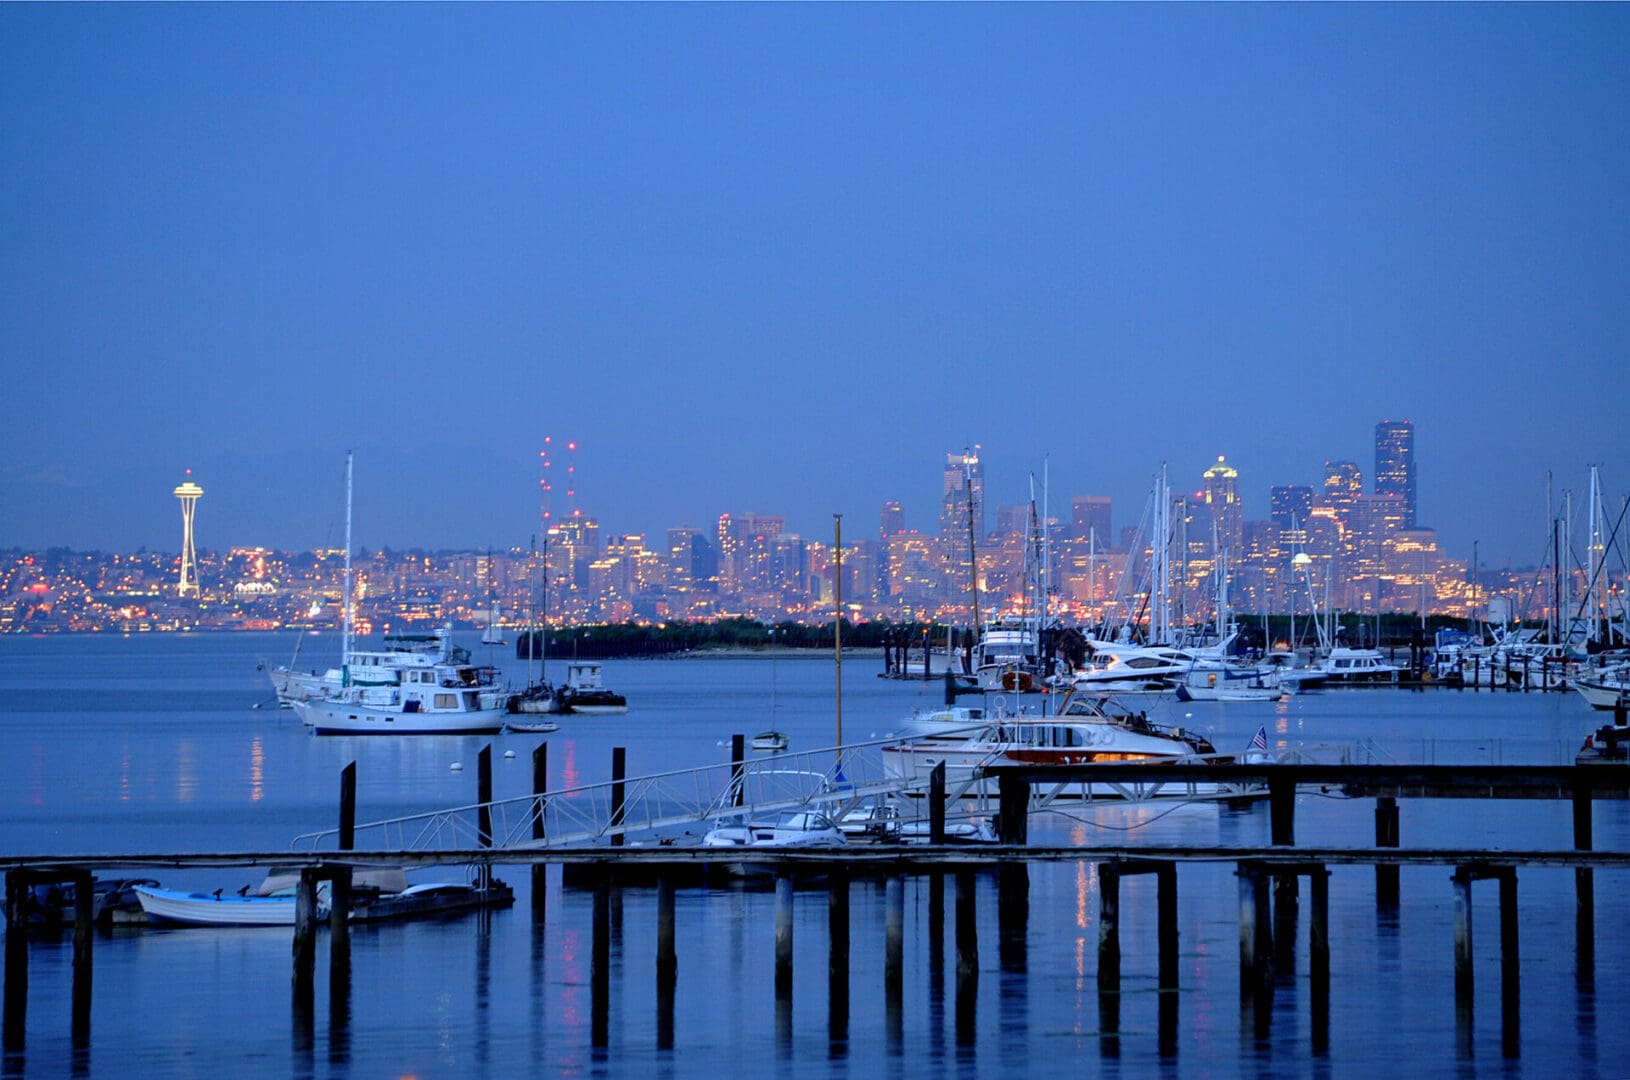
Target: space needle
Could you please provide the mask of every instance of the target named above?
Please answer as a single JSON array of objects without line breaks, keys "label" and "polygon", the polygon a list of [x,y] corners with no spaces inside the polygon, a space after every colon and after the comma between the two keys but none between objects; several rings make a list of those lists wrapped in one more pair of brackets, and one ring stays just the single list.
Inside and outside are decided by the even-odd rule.
[{"label": "space needle", "polygon": [[191,480],[191,470],[187,469],[187,481],[174,488],[173,493],[182,503],[183,536],[178,597],[197,596],[200,590],[197,578],[197,561],[194,540],[194,519],[196,502],[204,493],[203,489]]}]

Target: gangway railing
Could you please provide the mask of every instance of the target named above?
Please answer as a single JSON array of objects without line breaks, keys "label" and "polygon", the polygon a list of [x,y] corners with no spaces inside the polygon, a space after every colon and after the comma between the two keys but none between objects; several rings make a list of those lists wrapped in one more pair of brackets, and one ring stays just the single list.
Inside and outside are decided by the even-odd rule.
[{"label": "gangway railing", "polygon": [[[464,850],[483,846],[498,851],[591,844],[619,836],[661,834],[731,818],[757,820],[786,811],[816,808],[840,823],[847,813],[876,800],[928,795],[930,768],[947,753],[945,745],[888,738],[634,777],[360,823],[354,827],[355,847],[407,851]],[[1097,802],[1191,801],[1248,798],[1264,794],[1262,785],[1161,777],[1159,765],[1150,765],[1148,775],[1110,780],[1073,780],[1032,785],[1031,809],[1042,811],[1058,800]],[[995,749],[969,768],[959,768],[946,778],[946,807],[968,800],[979,813],[993,808],[997,784],[985,778],[984,768],[1013,763]],[[1345,746],[1288,747],[1269,752],[1275,762],[1299,765],[1348,759]],[[338,828],[302,834],[290,843],[294,851],[338,850]],[[1178,764],[1236,760],[1231,754],[1185,756]],[[894,772],[885,771],[880,751],[885,746],[895,747]],[[938,736],[977,732],[983,725],[937,729]],[[484,810],[491,829],[484,837],[480,828]]]},{"label": "gangway railing", "polygon": [[[905,794],[928,783],[884,775],[879,747],[899,740],[890,738],[712,765],[629,778],[355,824],[354,846],[396,850],[464,850],[482,846],[497,850],[580,845],[629,834],[659,833],[737,816],[756,818],[790,810],[817,808],[835,820],[872,799]],[[299,835],[290,844],[297,851],[338,849],[338,828]],[[481,810],[487,810],[491,833],[481,836]],[[623,796],[620,808],[614,800],[619,787]]]}]

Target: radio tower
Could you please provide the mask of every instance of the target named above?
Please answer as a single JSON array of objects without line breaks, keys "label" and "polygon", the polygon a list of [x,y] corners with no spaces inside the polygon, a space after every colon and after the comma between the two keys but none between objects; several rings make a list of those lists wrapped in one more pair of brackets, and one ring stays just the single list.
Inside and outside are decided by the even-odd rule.
[{"label": "radio tower", "polygon": [[576,518],[581,516],[581,512],[576,503],[575,456],[577,449],[577,443],[570,440],[567,444],[568,455],[567,460],[567,502],[568,516]]},{"label": "radio tower", "polygon": [[191,470],[187,469],[185,474],[190,478],[173,489],[173,493],[182,503],[183,539],[178,597],[197,596],[200,590],[197,580],[197,562],[194,541],[194,519],[196,502],[204,493],[202,488],[191,480]]},{"label": "radio tower", "polygon": [[552,513],[552,483],[550,453],[549,449],[552,439],[549,435],[544,437],[545,448],[540,451],[540,519],[541,529],[545,536],[553,524]]}]

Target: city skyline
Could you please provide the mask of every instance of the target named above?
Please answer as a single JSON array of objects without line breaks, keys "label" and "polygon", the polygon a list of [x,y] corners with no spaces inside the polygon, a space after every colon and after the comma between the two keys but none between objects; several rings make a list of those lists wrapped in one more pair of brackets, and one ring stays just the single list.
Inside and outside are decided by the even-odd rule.
[{"label": "city skyline", "polygon": [[579,500],[610,530],[654,536],[681,522],[708,531],[720,512],[787,514],[789,530],[824,539],[834,511],[869,524],[889,499],[923,532],[937,521],[943,454],[980,445],[988,507],[1021,504],[1046,461],[1062,519],[1072,496],[1110,496],[1117,530],[1137,511],[1162,460],[1185,492],[1221,454],[1238,473],[1245,520],[1267,520],[1273,486],[1322,487],[1324,461],[1355,461],[1372,492],[1376,422],[1413,419],[1419,517],[1449,553],[1523,565],[1544,557],[1546,480],[1581,493],[1591,463],[1614,492],[1630,485],[1630,436],[1621,420],[1630,223],[1621,212],[1630,9],[1597,7],[790,7],[208,8],[0,7],[0,259],[9,421],[0,432],[0,547],[178,548],[174,486],[189,467],[209,494],[197,509],[200,547],[258,543],[291,550],[339,543],[344,453],[356,449],[358,544],[474,550],[522,545],[536,529],[536,460],[545,434],[580,442]]}]

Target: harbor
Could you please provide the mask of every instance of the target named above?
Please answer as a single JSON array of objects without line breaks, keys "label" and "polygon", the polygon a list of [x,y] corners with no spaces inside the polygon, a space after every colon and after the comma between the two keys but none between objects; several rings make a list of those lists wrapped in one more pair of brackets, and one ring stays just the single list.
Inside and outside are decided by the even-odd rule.
[{"label": "harbor", "polygon": [[[525,812],[540,784],[563,803],[595,804],[620,767],[629,824],[643,777],[696,769],[730,782],[734,739],[767,726],[768,665],[754,660],[660,660],[606,664],[632,704],[625,716],[569,718],[550,736],[313,737],[290,711],[248,709],[261,695],[249,642],[202,638],[6,641],[8,872],[121,871],[204,892],[257,881],[269,865],[304,866],[319,880],[345,865],[402,865],[412,878],[461,878],[484,866],[513,889],[513,906],[347,927],[344,948],[314,907],[299,949],[293,927],[116,930],[93,938],[79,964],[93,974],[76,1010],[74,931],[32,941],[13,1072],[104,1074],[125,1058],[188,1044],[218,1068],[257,1067],[296,1074],[570,1071],[602,1062],[689,1077],[720,1067],[825,1076],[880,1060],[902,1074],[927,1065],[997,1071],[1015,1054],[1062,1053],[1085,1068],[1204,1062],[1226,1075],[1254,1075],[1276,1062],[1385,1063],[1545,1060],[1588,1074],[1627,1044],[1605,1015],[1603,974],[1630,962],[1620,934],[1630,818],[1614,765],[1598,768],[1581,805],[1573,755],[1605,718],[1572,695],[1375,690],[1305,694],[1262,706],[1164,702],[1147,706],[1237,754],[1263,724],[1274,748],[1349,746],[1348,774],[1300,773],[1287,797],[1059,805],[1014,817],[994,792],[979,811],[1025,829],[993,847],[862,843],[776,855],[788,874],[721,884],[695,872],[703,825],[674,826],[675,844],[538,846]],[[832,665],[825,660],[783,658],[776,668],[776,726],[790,736],[790,754],[742,754],[748,764],[820,757],[832,744]],[[943,708],[941,686],[866,679],[845,688],[846,743],[885,743],[913,711]],[[372,823],[455,817],[436,846],[382,841]],[[343,770],[356,761],[355,849],[342,854],[336,828]],[[1521,920],[1514,949],[1503,945],[1502,910]],[[83,826],[55,799],[91,800]],[[238,1034],[230,1044],[203,1034],[224,1021]],[[610,801],[576,816],[604,822]]]}]

